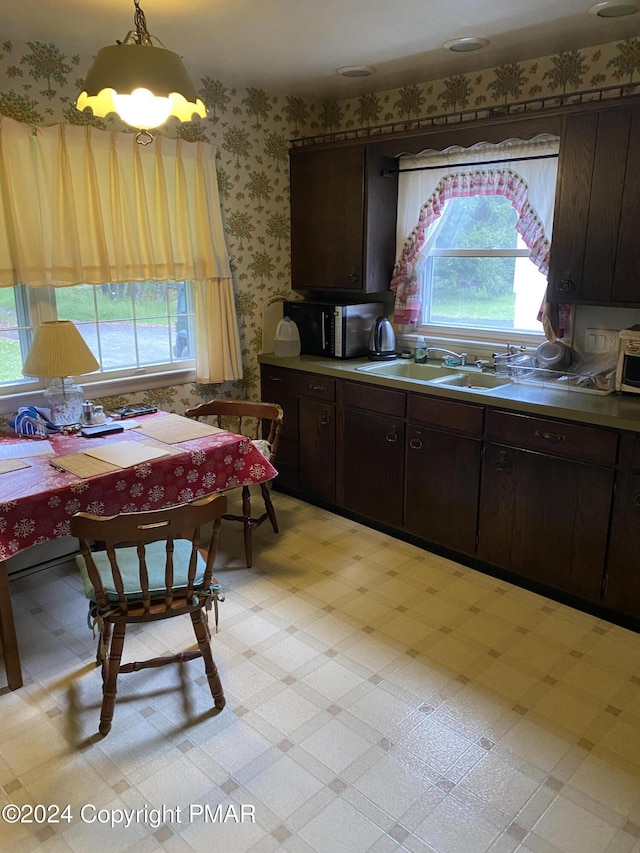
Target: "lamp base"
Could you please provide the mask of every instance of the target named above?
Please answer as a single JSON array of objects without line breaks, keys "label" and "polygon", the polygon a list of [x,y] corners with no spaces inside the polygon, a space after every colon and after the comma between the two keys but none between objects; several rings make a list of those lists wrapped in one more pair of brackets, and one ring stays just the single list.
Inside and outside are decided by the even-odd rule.
[{"label": "lamp base", "polygon": [[82,405],[84,400],[83,389],[74,382],[72,378],[68,377],[63,379],[59,378],[53,379],[50,386],[44,392],[46,405],[51,409],[51,421],[56,425],[63,426],[81,423],[82,414]]}]

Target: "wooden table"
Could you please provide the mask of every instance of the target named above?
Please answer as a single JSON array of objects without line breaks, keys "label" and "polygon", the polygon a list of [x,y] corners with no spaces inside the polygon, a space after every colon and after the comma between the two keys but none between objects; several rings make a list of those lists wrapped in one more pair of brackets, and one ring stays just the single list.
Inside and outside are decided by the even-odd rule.
[{"label": "wooden table", "polygon": [[[277,472],[248,438],[225,431],[211,429],[208,435],[206,425],[162,412],[137,419],[139,427],[103,438],[86,439],[78,435],[48,437],[53,453],[23,458],[29,466],[0,474],[0,635],[9,688],[16,689],[23,684],[10,590],[7,561],[10,557],[34,545],[69,535],[70,518],[77,512],[82,511],[103,515],[154,509],[184,503],[218,491],[269,481]],[[84,478],[55,468],[53,464],[64,463],[64,458],[91,448],[102,447],[120,442],[135,441],[162,447],[162,443],[145,435],[145,428],[150,435],[165,435],[169,443],[163,446],[170,454],[125,468],[119,468]],[[25,439],[4,435],[0,440],[0,448]]]}]

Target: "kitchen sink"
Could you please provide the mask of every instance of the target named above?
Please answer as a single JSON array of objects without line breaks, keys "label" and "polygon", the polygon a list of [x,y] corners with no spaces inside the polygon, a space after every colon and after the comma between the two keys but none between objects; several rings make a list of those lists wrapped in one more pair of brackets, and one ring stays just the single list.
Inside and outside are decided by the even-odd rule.
[{"label": "kitchen sink", "polygon": [[449,376],[456,376],[460,375],[454,370],[437,366],[418,364],[407,360],[405,361],[381,362],[374,362],[370,364],[357,367],[355,370],[382,376],[403,378],[428,382],[436,377],[445,379]]},{"label": "kitchen sink", "polygon": [[488,391],[507,386],[511,384],[511,380],[507,378],[485,373],[470,373],[455,373],[448,375],[431,379],[430,384],[448,387],[463,388],[476,391]]}]

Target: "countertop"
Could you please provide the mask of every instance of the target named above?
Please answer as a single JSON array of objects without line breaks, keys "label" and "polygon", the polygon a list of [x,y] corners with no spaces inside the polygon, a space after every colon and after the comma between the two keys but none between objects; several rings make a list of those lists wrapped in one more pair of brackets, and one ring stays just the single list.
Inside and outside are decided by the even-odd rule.
[{"label": "countertop", "polygon": [[385,377],[358,371],[358,367],[372,364],[365,358],[341,360],[305,355],[294,357],[279,357],[272,354],[258,355],[258,363],[345,379],[359,381],[369,384],[437,397],[485,405],[545,417],[561,418],[582,423],[640,432],[640,395],[619,394],[599,395],[519,383],[514,382],[504,387],[488,390],[457,389],[428,384],[423,381],[394,377]]}]

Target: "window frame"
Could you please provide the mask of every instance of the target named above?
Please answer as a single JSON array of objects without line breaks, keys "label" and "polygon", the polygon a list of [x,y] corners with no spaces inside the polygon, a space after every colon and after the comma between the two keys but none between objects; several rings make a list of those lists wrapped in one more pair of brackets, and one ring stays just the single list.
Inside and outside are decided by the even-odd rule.
[{"label": "window frame", "polygon": [[[90,397],[102,397],[136,393],[171,384],[179,385],[195,381],[195,355],[189,358],[146,365],[104,369],[76,378]],[[25,285],[15,285],[16,307],[21,332],[20,339],[23,363],[37,327],[45,321],[58,319],[55,298],[56,287],[29,287]],[[0,415],[13,414],[20,406],[32,403],[48,385],[50,380],[24,377],[24,379],[0,385]],[[186,302],[190,317],[189,324],[195,341],[195,319],[193,289],[193,282],[188,281]]]},{"label": "window frame", "polygon": [[[475,329],[470,326],[449,326],[442,324],[434,324],[423,321],[428,311],[431,297],[431,289],[425,281],[421,281],[420,286],[424,295],[422,322],[416,325],[415,334],[446,342],[458,343],[462,341],[489,345],[494,349],[499,345],[512,345],[516,341],[527,346],[537,346],[546,339],[541,323],[539,332],[519,330],[504,330],[484,328]],[[530,258],[530,249],[526,247],[522,249],[433,249],[428,252],[428,256],[420,266],[419,276],[424,279],[429,273],[429,258],[438,257],[499,257]]]}]

